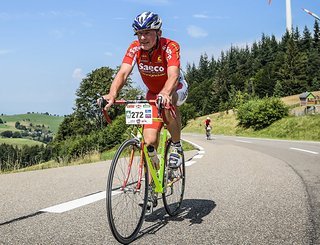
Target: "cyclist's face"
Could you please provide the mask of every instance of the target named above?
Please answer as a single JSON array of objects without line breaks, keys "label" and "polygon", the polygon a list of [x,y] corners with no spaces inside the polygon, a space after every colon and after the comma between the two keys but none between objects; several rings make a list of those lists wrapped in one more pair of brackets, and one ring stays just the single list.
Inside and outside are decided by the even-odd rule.
[{"label": "cyclist's face", "polygon": [[143,31],[138,31],[136,34],[140,43],[142,49],[145,50],[149,50],[155,46],[157,41],[157,35],[161,35],[159,33],[159,31],[153,30],[141,30]]}]

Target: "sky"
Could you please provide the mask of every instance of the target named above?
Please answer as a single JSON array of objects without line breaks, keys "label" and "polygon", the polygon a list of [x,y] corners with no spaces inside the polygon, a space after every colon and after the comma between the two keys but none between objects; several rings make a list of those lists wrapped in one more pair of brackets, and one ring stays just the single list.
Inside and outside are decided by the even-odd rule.
[{"label": "sky", "polygon": [[[285,0],[275,0],[269,5],[267,0],[201,0],[195,1],[181,0],[28,0],[0,0],[0,114],[12,115],[33,112],[67,115],[72,113],[77,90],[82,80],[95,69],[106,66],[114,69],[121,64],[122,59],[130,43],[136,38],[131,27],[134,18],[139,14],[145,11],[152,11],[159,14],[163,22],[162,28],[163,36],[177,41],[181,47],[181,68],[185,69],[187,64],[198,64],[200,56],[206,53],[208,57],[218,59],[222,51],[227,51],[232,46],[244,47],[260,40],[263,33],[268,36],[275,35],[279,40],[283,35],[286,29],[285,6]],[[320,0],[291,0],[293,28],[298,27],[301,34],[306,25],[312,33],[315,19],[301,9],[305,8],[320,15]],[[132,77],[137,85],[141,86],[141,81],[135,68]]]}]

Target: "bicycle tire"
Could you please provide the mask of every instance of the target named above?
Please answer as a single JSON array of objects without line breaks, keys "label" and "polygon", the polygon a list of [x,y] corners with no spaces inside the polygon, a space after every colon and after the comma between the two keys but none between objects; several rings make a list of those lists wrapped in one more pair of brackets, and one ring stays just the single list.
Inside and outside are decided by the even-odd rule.
[{"label": "bicycle tire", "polygon": [[171,140],[168,140],[166,145],[165,158],[165,170],[163,183],[164,187],[164,193],[162,193],[162,197],[164,205],[166,211],[170,216],[174,216],[178,214],[180,210],[182,203],[184,194],[186,177],[185,174],[185,164],[184,155],[182,152],[182,164],[175,170],[170,169],[168,165],[169,156],[171,151]]},{"label": "bicycle tire", "polygon": [[[135,191],[136,185],[138,182],[138,168],[141,157],[141,153],[140,142],[136,139],[131,139],[126,141],[120,146],[113,159],[110,168],[107,182],[106,203],[107,217],[110,229],[116,240],[123,244],[131,243],[136,237],[143,223],[147,207],[148,191],[148,168],[145,159],[143,159],[144,163],[144,168],[142,174],[144,177],[141,182],[141,188],[139,192]],[[131,158],[132,160],[131,170],[129,175],[128,166]],[[124,182],[126,178],[128,180],[126,188],[122,188]]]}]

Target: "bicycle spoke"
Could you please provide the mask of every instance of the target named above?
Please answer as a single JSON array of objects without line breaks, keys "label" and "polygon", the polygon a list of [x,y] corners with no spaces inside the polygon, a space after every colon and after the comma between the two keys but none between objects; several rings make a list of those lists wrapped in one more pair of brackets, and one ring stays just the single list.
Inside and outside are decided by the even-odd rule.
[{"label": "bicycle spoke", "polygon": [[112,232],[118,241],[122,243],[127,243],[133,240],[137,234],[142,224],[146,207],[147,191],[147,186],[146,181],[148,181],[148,176],[143,172],[144,175],[141,181],[141,186],[138,191],[137,188],[139,176],[140,154],[140,149],[137,140],[128,140],[119,149],[112,163],[108,180],[107,193],[107,205],[108,219]]},{"label": "bicycle spoke", "polygon": [[[165,185],[165,191],[162,196],[163,198],[164,206],[167,212],[170,216],[174,216],[175,215],[179,212],[182,202],[184,193],[185,183],[185,167],[184,156],[182,153],[182,163],[179,168],[174,170],[169,168],[166,163],[165,169],[164,183]],[[168,162],[169,154],[172,150],[171,149],[171,143],[169,142],[166,149],[166,158],[165,156],[166,162]]]}]

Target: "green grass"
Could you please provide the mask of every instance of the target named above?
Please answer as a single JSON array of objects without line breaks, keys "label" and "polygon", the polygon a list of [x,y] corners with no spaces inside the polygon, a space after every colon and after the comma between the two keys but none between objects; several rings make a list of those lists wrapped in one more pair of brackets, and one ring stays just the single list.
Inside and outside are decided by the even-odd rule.
[{"label": "green grass", "polygon": [[[7,127],[6,131],[7,130],[15,130],[14,125],[15,127],[15,122],[19,121],[22,125],[28,124],[28,126],[31,122],[33,125],[44,125],[50,129],[53,133],[56,133],[58,129],[59,125],[60,125],[64,118],[63,116],[55,116],[43,114],[35,113],[31,113],[29,114],[5,115],[1,116],[0,117],[1,119],[6,122],[5,124]],[[1,128],[0,126],[1,131],[4,127],[3,123]]]},{"label": "green grass", "polygon": [[[231,112],[229,114],[219,113],[209,115],[212,121],[212,134],[221,135],[227,135],[232,136],[234,135],[250,137],[277,138],[275,139],[301,140],[320,141],[320,114],[314,115],[302,116],[298,117],[290,116],[282,119],[274,123],[268,127],[264,129],[255,131],[252,128],[246,129],[237,126],[238,122],[235,115]],[[204,117],[200,117],[190,121],[186,127],[183,130],[184,133],[192,132],[205,134],[204,126],[204,121],[206,117],[205,115]]]},{"label": "green grass", "polygon": [[[209,115],[208,115],[211,119],[211,125],[213,126],[212,133],[213,134],[235,135],[238,131],[237,126],[238,123],[234,115],[230,112],[229,114],[221,113],[217,113]],[[204,123],[207,116],[203,116],[192,120],[190,120],[187,125],[182,131],[182,132],[189,133],[201,133],[205,134],[205,130]]]},{"label": "green grass", "polygon": [[259,131],[255,131],[251,132],[252,135],[258,137],[276,138],[281,139],[307,140],[314,141],[320,141],[320,114],[316,115],[313,115],[297,117],[287,117],[280,120],[274,123],[269,127],[265,129]]},{"label": "green grass", "polygon": [[11,126],[11,125],[4,124],[0,124],[0,133],[6,131],[10,131],[14,132],[17,131],[21,131],[17,129],[16,128]]},{"label": "green grass", "polygon": [[19,147],[21,147],[25,145],[31,146],[38,145],[42,145],[44,144],[38,141],[31,140],[22,138],[0,138],[0,144],[6,143],[5,144],[15,145]]}]

